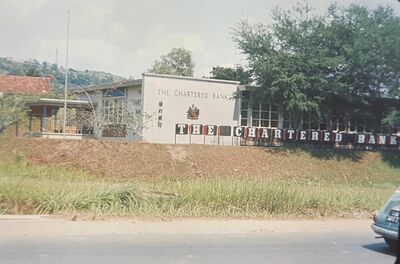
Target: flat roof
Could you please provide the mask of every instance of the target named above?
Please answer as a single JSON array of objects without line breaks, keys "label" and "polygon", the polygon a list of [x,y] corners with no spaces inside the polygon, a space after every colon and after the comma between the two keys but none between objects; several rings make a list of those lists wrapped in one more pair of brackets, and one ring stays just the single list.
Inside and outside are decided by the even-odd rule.
[{"label": "flat roof", "polygon": [[[45,98],[40,98],[36,101],[33,101],[26,104],[29,106],[58,106],[63,107],[64,105],[64,101],[63,99]],[[89,101],[77,100],[66,100],[67,102],[67,108],[68,106],[73,107],[77,107],[82,106],[89,105]]]},{"label": "flat roof", "polygon": [[235,84],[237,85],[241,83],[238,81],[225,80],[206,78],[201,78],[191,77],[172,75],[159,74],[151,73],[142,73],[143,77],[147,76],[165,78],[177,79],[190,80],[208,82],[220,83]]},{"label": "flat roof", "polygon": [[[133,80],[126,80],[112,83],[97,85],[84,86],[80,88],[75,88],[73,87],[69,88],[71,92],[78,93],[83,93],[82,89],[88,92],[89,91],[99,90],[114,89],[125,87],[142,85],[142,79],[137,79]],[[142,76],[144,77],[148,76],[153,77],[165,78],[176,79],[189,80],[207,82],[231,84],[238,85],[241,83],[238,81],[224,80],[205,78],[200,78],[180,76],[160,74],[150,73],[143,73]]]},{"label": "flat roof", "polygon": [[95,85],[83,86],[79,88],[75,88],[73,87],[69,88],[70,90],[71,91],[75,93],[83,93],[82,89],[84,89],[86,91],[100,90],[111,89],[115,89],[123,87],[135,86],[143,84],[142,83],[142,79],[133,79],[135,80],[129,79],[131,80],[126,80],[118,82],[109,83],[105,84]]}]

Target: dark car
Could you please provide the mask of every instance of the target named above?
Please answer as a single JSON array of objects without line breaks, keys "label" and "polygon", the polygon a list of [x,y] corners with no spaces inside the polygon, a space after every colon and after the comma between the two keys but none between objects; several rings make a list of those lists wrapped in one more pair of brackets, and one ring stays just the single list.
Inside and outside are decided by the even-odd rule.
[{"label": "dark car", "polygon": [[396,249],[398,241],[398,236],[400,213],[400,189],[397,189],[395,192],[386,203],[374,216],[374,224],[371,226],[375,233],[382,236],[387,244],[394,249]]}]

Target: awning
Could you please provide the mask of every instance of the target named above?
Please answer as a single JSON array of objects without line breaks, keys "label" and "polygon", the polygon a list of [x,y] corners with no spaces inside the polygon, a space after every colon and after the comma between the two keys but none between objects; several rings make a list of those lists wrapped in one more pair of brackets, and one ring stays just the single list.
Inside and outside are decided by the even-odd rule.
[{"label": "awning", "polygon": [[[26,105],[30,107],[37,106],[54,106],[63,107],[65,101],[62,99],[44,98],[40,98],[36,101],[26,103],[28,104]],[[66,100],[67,104],[67,107],[72,107],[74,108],[88,106],[90,105],[89,101],[77,100]]]}]

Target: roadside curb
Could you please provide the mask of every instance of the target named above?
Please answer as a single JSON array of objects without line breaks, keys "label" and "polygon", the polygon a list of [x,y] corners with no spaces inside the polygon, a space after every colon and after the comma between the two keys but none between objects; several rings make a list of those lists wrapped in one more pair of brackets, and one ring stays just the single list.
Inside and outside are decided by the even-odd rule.
[{"label": "roadside curb", "polygon": [[50,220],[46,217],[48,217],[48,215],[0,215],[0,221],[35,221],[39,221]]}]

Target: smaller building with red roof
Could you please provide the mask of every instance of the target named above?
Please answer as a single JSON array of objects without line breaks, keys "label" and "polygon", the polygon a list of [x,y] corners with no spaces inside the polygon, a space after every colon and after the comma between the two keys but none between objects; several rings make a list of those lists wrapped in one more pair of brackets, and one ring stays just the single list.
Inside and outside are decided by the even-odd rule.
[{"label": "smaller building with red roof", "polygon": [[51,89],[51,77],[37,77],[25,76],[3,75],[0,74],[0,92],[6,94],[46,94],[50,93]]}]

